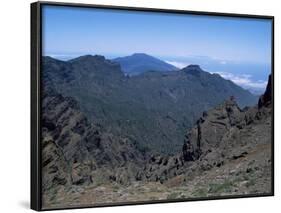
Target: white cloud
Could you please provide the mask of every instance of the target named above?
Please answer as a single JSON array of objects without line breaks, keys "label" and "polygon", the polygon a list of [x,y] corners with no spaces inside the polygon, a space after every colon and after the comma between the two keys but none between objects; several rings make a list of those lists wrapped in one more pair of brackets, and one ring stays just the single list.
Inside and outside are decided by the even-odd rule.
[{"label": "white cloud", "polygon": [[230,80],[236,84],[246,89],[257,90],[263,90],[266,88],[267,82],[268,81],[263,81],[261,80],[255,81],[251,79],[252,76],[248,74],[235,75],[235,74],[227,72],[212,72],[218,74],[222,77],[228,80]]},{"label": "white cloud", "polygon": [[176,67],[181,69],[189,65],[189,63],[184,62],[170,61],[165,61],[165,62],[170,64]]}]

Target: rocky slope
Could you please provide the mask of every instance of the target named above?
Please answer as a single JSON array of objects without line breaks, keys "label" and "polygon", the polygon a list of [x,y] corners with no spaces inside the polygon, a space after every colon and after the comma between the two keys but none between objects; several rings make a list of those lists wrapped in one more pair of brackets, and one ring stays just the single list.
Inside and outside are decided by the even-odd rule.
[{"label": "rocky slope", "polygon": [[81,112],[78,104],[73,98],[65,97],[48,88],[44,93],[42,104],[42,170],[43,178],[42,183],[43,189],[43,205],[47,204],[58,198],[61,192],[71,191],[81,187],[113,181],[122,184],[128,182],[137,168],[141,166],[145,158],[143,153],[139,152],[134,143],[128,139],[120,136],[115,136],[108,132],[103,127],[91,124]]},{"label": "rocky slope", "polygon": [[[178,72],[167,74],[150,72],[130,78],[125,77],[122,73],[119,65],[99,56],[86,56],[66,62],[58,61],[48,57],[44,59],[42,110],[42,167],[43,204],[44,208],[83,205],[97,205],[105,203],[186,198],[213,196],[251,194],[271,194],[271,169],[272,93],[271,76],[265,92],[258,101],[258,105],[241,109],[237,101],[247,97],[248,93],[231,82],[223,80],[217,75],[212,75],[203,71],[197,66],[190,66]],[[148,152],[140,147],[139,139],[144,144],[153,139],[157,139],[157,143],[150,145],[151,148],[164,146],[169,148],[175,146],[174,139],[181,148],[173,150],[172,154]],[[198,112],[198,118],[191,129],[180,120],[180,116],[186,116],[194,106]],[[210,98],[201,103],[203,97],[195,96],[196,92]],[[224,95],[228,97],[220,104],[216,104]],[[179,138],[172,137],[183,133]],[[230,96],[234,93],[239,96]],[[166,91],[167,88],[175,90]],[[178,130],[180,124],[182,131]]]},{"label": "rocky slope", "polygon": [[[61,161],[62,149],[51,140],[45,140],[47,150],[43,149],[43,155],[49,156],[51,151],[53,165],[48,163],[49,159],[45,158],[44,168],[52,179],[52,188],[45,193],[45,204],[50,207],[62,207],[61,203],[67,206],[99,205],[109,203],[180,199],[191,198],[205,198],[209,196],[219,196],[271,194],[272,190],[272,173],[271,169],[272,159],[271,147],[272,115],[271,88],[270,80],[266,91],[259,101],[259,106],[241,110],[233,98],[204,113],[193,128],[187,131],[186,138],[181,152],[170,157],[158,155],[154,155],[146,158],[138,157],[125,160],[131,162],[137,161],[141,163],[133,163],[134,170],[127,164],[116,169],[104,165],[111,165],[111,158],[107,158],[98,164],[101,168],[88,170],[88,166],[96,162],[97,154],[92,155],[93,162],[88,162],[83,156],[76,162],[75,167],[69,167],[69,161]],[[84,177],[85,181],[78,183],[73,182],[67,188],[65,183],[72,180],[66,179],[64,168],[73,168],[68,170],[68,174],[80,174],[80,178]],[[115,177],[121,170],[123,171],[119,177],[124,176],[128,177],[124,182]],[[99,183],[95,182],[101,173],[103,176]],[[77,154],[83,152],[82,148],[77,150]],[[76,171],[86,172],[86,176]],[[111,152],[109,146],[106,151]],[[91,174],[91,179],[87,178]],[[53,125],[48,124],[49,128]],[[100,149],[95,147],[96,151]]]}]

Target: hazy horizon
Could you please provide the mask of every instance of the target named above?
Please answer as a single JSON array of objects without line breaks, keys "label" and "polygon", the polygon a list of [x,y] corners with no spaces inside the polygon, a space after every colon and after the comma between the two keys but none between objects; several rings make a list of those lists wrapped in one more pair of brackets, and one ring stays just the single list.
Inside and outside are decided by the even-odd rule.
[{"label": "hazy horizon", "polygon": [[198,64],[205,70],[211,73],[218,73],[222,76],[253,92],[260,93],[265,89],[267,78],[271,70],[271,24],[270,20],[230,17],[221,17],[201,15],[173,14],[105,9],[67,7],[63,6],[50,6],[44,5],[42,16],[42,47],[43,55],[49,55],[63,60],[87,54],[102,55],[109,59],[130,55],[137,52],[149,54],[175,66],[181,68],[191,64]]},{"label": "hazy horizon", "polygon": [[[180,69],[181,69],[191,64],[196,64],[200,66],[204,71],[211,73],[216,73],[220,75],[224,78],[232,81],[243,88],[248,90],[255,95],[259,95],[263,93],[266,87],[267,83],[267,79],[271,69],[271,64],[262,64],[240,63],[228,61],[222,61],[202,56],[193,56],[177,58],[168,56],[164,57],[152,55],[145,53],[146,54],[157,58],[167,63],[171,64]],[[72,54],[68,55],[58,54],[54,54],[46,55],[57,59],[65,61],[85,55],[100,55],[102,54],[88,53],[86,54]],[[103,55],[105,58],[110,60],[119,57],[123,57],[132,55],[133,53],[129,55],[119,55],[115,54],[107,55]],[[263,71],[266,70],[266,72]]]}]

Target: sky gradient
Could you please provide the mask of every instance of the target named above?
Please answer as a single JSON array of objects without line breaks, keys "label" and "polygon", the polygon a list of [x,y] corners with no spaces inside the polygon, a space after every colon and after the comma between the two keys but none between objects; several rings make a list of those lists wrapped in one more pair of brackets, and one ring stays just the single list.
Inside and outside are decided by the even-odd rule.
[{"label": "sky gradient", "polygon": [[[81,8],[57,6],[43,6],[43,37],[43,55],[49,55],[54,57],[73,56],[77,56],[87,54],[99,54],[104,55],[108,58],[112,58],[120,56],[130,55],[134,53],[146,53],[154,56],[171,63],[180,67],[196,62],[199,57],[198,63],[208,61],[223,65],[232,64],[246,64],[249,70],[249,64],[260,65],[264,65],[260,72],[264,72],[262,78],[254,80],[266,81],[265,77],[270,72],[271,54],[271,22],[267,20],[243,18],[231,18],[208,16],[157,13],[145,12],[109,10],[88,8]],[[210,70],[213,72],[228,72],[228,69]],[[253,75],[253,73],[241,73],[247,75]],[[211,69],[219,69],[219,67],[214,67]],[[230,72],[235,75],[234,70]],[[227,66],[221,66],[223,69]],[[211,67],[205,66],[206,69]]]}]

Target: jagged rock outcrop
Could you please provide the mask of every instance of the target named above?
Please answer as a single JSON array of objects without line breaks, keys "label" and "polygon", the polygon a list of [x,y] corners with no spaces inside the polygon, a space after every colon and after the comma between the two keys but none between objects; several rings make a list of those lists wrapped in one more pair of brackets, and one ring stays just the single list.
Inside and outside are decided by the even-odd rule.
[{"label": "jagged rock outcrop", "polygon": [[224,103],[205,113],[203,115],[197,122],[195,127],[187,133],[184,146],[182,147],[187,147],[192,151],[186,152],[187,148],[183,149],[183,155],[185,160],[187,161],[199,159],[200,156],[214,149],[215,150],[220,146],[224,138],[226,133],[232,128],[236,128],[241,129],[246,125],[246,121],[244,119],[245,115],[234,100],[229,100],[224,102]]},{"label": "jagged rock outcrop", "polygon": [[259,108],[264,107],[265,107],[271,104],[272,96],[272,82],[271,75],[269,75],[268,82],[265,93],[259,98],[258,106]]},{"label": "jagged rock outcrop", "polygon": [[[270,79],[265,94],[260,98],[266,100],[262,106],[248,107],[241,109],[236,102],[234,97],[232,97],[216,107],[208,111],[203,112],[193,128],[187,132],[181,153],[170,157],[152,156],[149,162],[142,171],[137,174],[137,179],[142,180],[146,179],[149,180],[164,182],[182,175],[188,176],[198,174],[199,176],[203,172],[222,167],[224,164],[228,165],[232,162],[238,159],[244,159],[250,156],[261,153],[260,147],[266,147],[266,151],[262,154],[266,155],[259,160],[260,156],[255,160],[254,167],[262,166],[267,172],[270,171],[271,159],[270,149],[271,145],[271,96],[268,91],[271,91],[271,84]],[[252,166],[248,167],[248,161],[240,167],[252,170]]]},{"label": "jagged rock outcrop", "polygon": [[[271,120],[271,102],[272,98],[271,77],[270,74],[265,93],[259,98],[258,107],[248,107],[243,110],[240,109],[233,97],[226,101],[222,104],[207,112],[204,112],[201,118],[197,122],[196,126],[192,130],[187,133],[185,143],[183,146],[183,158],[188,161],[201,158],[201,155],[205,156],[214,150],[219,150],[223,147],[224,150],[231,149],[231,147],[238,146],[235,148],[239,149],[241,144],[241,135],[239,135],[243,130],[255,125],[261,124],[268,125],[269,123],[264,123],[264,120]],[[232,142],[232,136],[240,140]],[[185,151],[189,149],[189,152]]]},{"label": "jagged rock outcrop", "polygon": [[[65,98],[62,96],[54,93],[51,95],[45,95],[42,104],[43,108],[42,121],[42,131],[43,145],[42,149],[43,167],[43,175],[44,179],[42,188],[47,190],[51,186],[54,188],[56,184],[71,185],[89,184],[92,182],[91,175],[91,169],[93,166],[89,159],[88,146],[97,146],[100,139],[100,135],[96,135],[92,136],[87,133],[93,131],[83,115],[79,112],[77,103],[71,98]],[[92,143],[86,144],[86,139]]]},{"label": "jagged rock outcrop", "polygon": [[[201,167],[203,170],[223,163],[224,157],[221,156],[223,149],[229,150],[234,144],[229,144],[229,135],[237,131],[238,131],[246,125],[245,117],[245,113],[242,111],[234,100],[228,100],[213,109],[203,113],[202,117],[197,121],[195,127],[187,132],[182,149],[182,152],[172,157],[165,157],[167,158],[159,157],[155,158],[154,156],[150,159],[151,164],[148,164],[145,169],[146,172],[144,177],[150,180],[153,179],[160,180],[160,178],[166,180],[172,177],[188,172],[190,166],[195,162],[204,161],[209,162]],[[236,144],[238,150],[240,144]],[[231,143],[237,143],[235,140]],[[225,147],[227,143],[230,146]]]},{"label": "jagged rock outcrop", "polygon": [[46,138],[42,141],[42,175],[43,173],[42,180],[43,192],[50,190],[60,185],[65,185],[70,182],[70,176],[68,175],[67,168],[67,161],[64,159],[62,151],[60,149],[53,140]]},{"label": "jagged rock outcrop", "polygon": [[163,156],[157,155],[159,156],[151,156],[148,161],[144,168],[138,171],[136,175],[136,180],[139,181],[143,180],[142,181],[146,180],[159,182],[162,183],[170,178],[172,178],[183,173],[184,160],[183,160],[182,156],[178,155],[170,156]]},{"label": "jagged rock outcrop", "polygon": [[[261,96],[257,107],[248,107],[242,110],[238,106],[233,97],[213,109],[203,113],[202,117],[197,122],[195,127],[188,131],[182,155],[185,161],[191,161],[198,160],[201,162],[206,162],[201,165],[206,169],[210,169],[214,166],[220,166],[227,161],[243,157],[262,145],[266,145],[270,146],[271,142],[271,97],[272,99],[271,77],[269,76],[268,84],[265,93]],[[190,147],[189,152],[186,152],[186,144]]]}]

